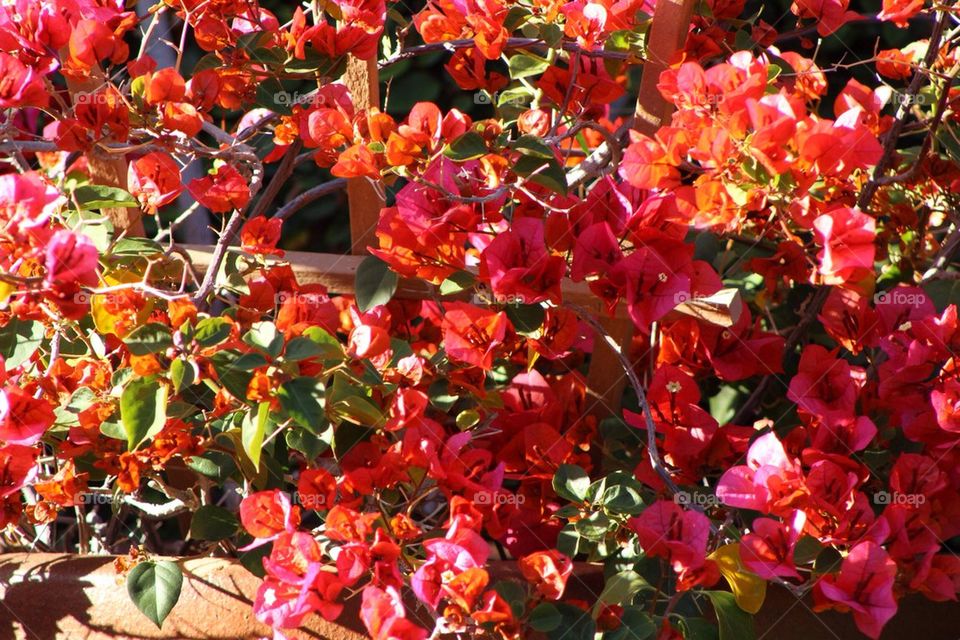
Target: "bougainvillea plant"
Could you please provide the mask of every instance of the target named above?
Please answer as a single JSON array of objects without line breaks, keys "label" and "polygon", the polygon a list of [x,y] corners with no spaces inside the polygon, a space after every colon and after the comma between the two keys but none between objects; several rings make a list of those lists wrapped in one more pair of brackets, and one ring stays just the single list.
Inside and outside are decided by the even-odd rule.
[{"label": "bougainvillea plant", "polygon": [[[653,83],[670,116],[652,126],[633,116],[658,8],[656,1],[432,0],[417,10],[385,0],[315,0],[269,9],[254,0],[166,0],[139,12],[120,0],[11,0],[0,5],[0,385],[0,520],[9,547],[119,554],[132,598],[159,626],[178,598],[180,570],[162,555],[217,555],[237,558],[263,579],[252,613],[285,639],[311,615],[342,621],[346,601],[359,598],[359,623],[374,640],[452,637],[584,639],[747,638],[770,583],[807,599],[814,609],[848,611],[862,633],[875,639],[911,591],[936,601],[955,600],[960,583],[960,448],[960,329],[953,297],[960,233],[959,11],[954,3],[893,0],[857,13],[843,0],[799,0],[774,17],[758,2],[712,0],[696,3],[685,44]],[[282,248],[282,227],[301,207],[350,183],[386,196],[373,242],[346,292],[312,282]],[[474,113],[422,101],[401,112],[365,103],[344,76],[350,58],[388,71],[418,56],[437,56]],[[605,406],[584,374],[604,344],[628,381],[621,408]],[[207,214],[217,240],[206,254],[177,244],[181,224]],[[883,26],[871,54],[837,47],[850,23]],[[312,166],[316,184],[301,195],[284,191],[292,170]],[[677,311],[731,291],[725,316]],[[592,563],[604,578],[594,590],[578,576]],[[417,283],[421,297],[396,296],[399,281]]]}]

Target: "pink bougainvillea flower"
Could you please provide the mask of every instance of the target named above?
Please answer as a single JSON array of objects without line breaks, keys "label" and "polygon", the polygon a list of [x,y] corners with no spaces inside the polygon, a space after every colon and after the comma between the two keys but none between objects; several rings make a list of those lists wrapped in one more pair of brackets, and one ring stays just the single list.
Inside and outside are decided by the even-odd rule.
[{"label": "pink bougainvillea flower", "polygon": [[741,538],[740,552],[741,560],[746,568],[766,580],[774,580],[779,577],[800,578],[795,566],[793,558],[794,549],[806,523],[806,514],[801,510],[796,510],[792,517],[783,522],[767,518],[758,518],[753,521],[752,531]]},{"label": "pink bougainvillea flower", "polygon": [[714,562],[707,559],[707,546],[710,535],[710,521],[703,513],[685,510],[673,501],[659,500],[649,506],[638,516],[629,520],[628,525],[637,535],[641,546],[647,555],[666,559],[681,580],[677,588],[689,588],[697,584],[709,586],[719,580],[719,571]]},{"label": "pink bougainvillea flower", "polygon": [[42,76],[33,68],[24,64],[16,57],[5,52],[0,52],[0,77],[4,78],[0,88],[0,108],[11,109],[30,106],[35,107],[46,107],[49,103],[49,96]]},{"label": "pink bougainvillea flower", "polygon": [[867,214],[853,208],[843,207],[824,214],[813,220],[818,242],[824,247],[818,255],[819,263],[818,270],[825,284],[838,285],[856,279],[873,270],[875,253],[875,220]]},{"label": "pink bougainvillea flower", "polygon": [[28,172],[23,174],[11,173],[0,175],[0,219],[18,222],[14,228],[45,226],[50,215],[57,205],[65,201],[56,188],[47,182],[37,172]]},{"label": "pink bougainvillea flower", "polygon": [[16,387],[9,387],[0,393],[0,441],[12,444],[27,445],[32,445],[38,442],[42,436],[53,424],[55,420],[55,415],[53,409],[47,401],[41,398],[35,398]]},{"label": "pink bougainvillea flower", "polygon": [[815,610],[838,608],[852,611],[855,623],[861,632],[873,639],[878,638],[885,624],[896,613],[897,607],[893,592],[894,579],[897,573],[897,566],[884,549],[874,542],[867,541],[855,546],[843,560],[839,573],[825,576],[817,582],[814,590]]},{"label": "pink bougainvillea flower", "polygon": [[46,270],[45,282],[52,286],[93,286],[97,284],[97,269],[99,257],[99,252],[91,240],[85,236],[71,231],[61,230],[53,235],[46,247],[45,266]]},{"label": "pink bougainvillea flower", "polygon": [[368,632],[373,640],[425,640],[429,634],[426,630],[416,625],[405,618],[405,611],[400,595],[394,587],[387,586],[384,590],[369,584],[363,591],[362,602],[360,616]]},{"label": "pink bougainvillea flower", "polygon": [[774,432],[769,432],[757,438],[750,446],[747,456],[747,464],[735,466],[727,470],[721,477],[717,485],[716,494],[719,500],[725,505],[768,513],[774,501],[797,490],[802,482],[801,469],[798,461],[789,456]]}]

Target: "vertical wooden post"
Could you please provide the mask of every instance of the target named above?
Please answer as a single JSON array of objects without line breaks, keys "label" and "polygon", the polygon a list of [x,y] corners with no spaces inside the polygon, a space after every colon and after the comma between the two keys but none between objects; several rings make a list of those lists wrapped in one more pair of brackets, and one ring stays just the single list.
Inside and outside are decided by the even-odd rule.
[{"label": "vertical wooden post", "polygon": [[[349,180],[347,185],[351,238],[351,254],[367,254],[367,247],[378,246],[375,232],[381,210],[386,202],[372,183],[367,178],[354,178]],[[379,108],[379,89],[378,68],[376,56],[368,60],[360,59],[350,56],[344,78],[344,82],[350,91],[357,111],[363,113],[374,107]]]},{"label": "vertical wooden post", "polygon": [[[660,75],[673,62],[675,57],[684,47],[692,17],[695,0],[659,0],[651,24],[647,43],[648,57],[644,64],[636,107],[634,129],[651,137],[667,121],[674,106],[663,98],[657,87]],[[597,396],[597,402],[592,413],[598,417],[619,415],[622,396],[627,383],[627,378],[616,355],[604,341],[598,338],[594,342],[587,382],[588,386]],[[617,342],[627,357],[635,329],[630,318],[619,317],[603,317],[599,320],[605,331]]]},{"label": "vertical wooden post", "polygon": [[[127,162],[123,154],[109,154],[96,148],[86,154],[90,175],[94,184],[116,187],[126,190],[127,186]],[[125,231],[127,236],[143,237],[144,231],[140,208],[105,208],[101,210],[111,221],[117,234]],[[102,73],[82,80],[66,80],[72,104],[76,104],[80,96],[85,96],[104,86],[105,82]]]}]

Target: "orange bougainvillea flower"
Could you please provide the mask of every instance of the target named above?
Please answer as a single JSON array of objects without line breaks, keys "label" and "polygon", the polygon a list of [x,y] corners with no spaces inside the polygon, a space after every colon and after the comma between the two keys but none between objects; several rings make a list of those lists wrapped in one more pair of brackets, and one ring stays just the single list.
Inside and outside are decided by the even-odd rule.
[{"label": "orange bougainvillea flower", "polygon": [[277,218],[267,218],[263,216],[257,216],[248,220],[241,230],[241,241],[243,250],[252,253],[282,256],[285,252],[275,247],[280,239],[283,221]]},{"label": "orange bougainvillea flower", "polygon": [[151,213],[156,213],[157,209],[174,201],[183,190],[179,167],[170,155],[162,152],[152,152],[129,164],[128,183],[130,193],[136,197],[146,212]]},{"label": "orange bougainvillea flower", "polygon": [[88,491],[88,472],[77,474],[74,463],[71,459],[62,464],[57,474],[46,481],[37,483],[33,486],[44,499],[61,507],[67,507],[81,504]]},{"label": "orange bougainvillea flower", "polygon": [[535,587],[546,599],[557,600],[562,596],[568,579],[574,567],[570,558],[556,550],[547,550],[533,553],[521,559],[519,564],[523,577]]}]

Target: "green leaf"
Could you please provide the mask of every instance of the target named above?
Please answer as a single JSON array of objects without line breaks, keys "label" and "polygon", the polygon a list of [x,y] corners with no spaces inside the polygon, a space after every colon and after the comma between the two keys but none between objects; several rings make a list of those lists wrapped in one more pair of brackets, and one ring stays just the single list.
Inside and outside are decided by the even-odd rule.
[{"label": "green leaf", "polygon": [[12,318],[0,330],[0,354],[4,356],[6,369],[11,370],[19,366],[32,357],[39,347],[43,339],[44,333],[44,328],[42,323],[38,321],[26,321]]},{"label": "green leaf", "polygon": [[316,429],[320,434],[318,435],[310,430],[299,427],[290,428],[285,433],[285,439],[287,446],[291,449],[301,452],[309,460],[313,460],[329,448],[333,442],[334,433],[332,425],[327,423],[326,428],[322,429]]},{"label": "green leaf", "polygon": [[560,626],[563,618],[558,609],[551,603],[545,602],[537,606],[531,613],[528,620],[530,627],[539,632],[550,632]]},{"label": "green leaf", "polygon": [[229,337],[231,330],[231,323],[222,318],[216,317],[202,319],[197,325],[194,332],[194,340],[203,347],[211,347],[221,343]]},{"label": "green leaf", "polygon": [[505,310],[508,318],[517,332],[523,335],[529,335],[539,330],[543,323],[545,318],[545,310],[540,304],[534,304],[528,305],[520,304],[507,306]]},{"label": "green leaf", "polygon": [[242,400],[246,398],[247,390],[253,375],[238,365],[240,357],[236,352],[225,350],[214,353],[210,358],[219,381],[234,397]]},{"label": "green leaf", "polygon": [[243,342],[264,352],[272,358],[276,358],[282,350],[284,342],[282,333],[278,331],[276,325],[272,322],[256,322],[251,325],[251,329],[242,337]]},{"label": "green leaf", "polygon": [[550,66],[549,60],[528,54],[522,53],[511,57],[508,62],[508,68],[511,79],[518,79],[541,74]]},{"label": "green leaf", "polygon": [[603,640],[645,640],[654,636],[657,630],[657,625],[648,613],[637,607],[625,607],[621,616],[620,625],[617,629],[604,633]]},{"label": "green leaf", "polygon": [[360,264],[357,269],[355,282],[356,300],[359,311],[365,312],[376,306],[388,303],[396,291],[398,283],[398,277],[384,261],[374,256],[367,256]]},{"label": "green leaf", "polygon": [[381,411],[375,405],[365,398],[357,395],[350,395],[342,398],[331,404],[329,408],[333,417],[351,422],[358,425],[373,427],[381,427],[386,421]]},{"label": "green leaf", "polygon": [[139,202],[128,192],[120,188],[102,185],[84,185],[75,189],[73,194],[81,210],[87,210],[107,208],[139,208]]},{"label": "green leaf", "polygon": [[324,346],[313,340],[307,337],[301,336],[292,339],[288,342],[284,351],[284,359],[291,362],[296,362],[310,358],[324,355],[327,350]]},{"label": "green leaf", "polygon": [[523,135],[510,146],[525,156],[550,160],[554,159],[555,155],[554,151],[542,141],[539,137],[531,135]]},{"label": "green leaf", "polygon": [[322,382],[312,377],[298,377],[283,383],[277,393],[281,406],[288,416],[298,424],[313,432],[324,422],[324,387]]},{"label": "green leaf", "polygon": [[190,537],[197,540],[217,541],[229,538],[238,531],[238,523],[236,517],[227,509],[214,505],[203,505],[193,515],[190,528]]},{"label": "green leaf", "polygon": [[160,628],[179,598],[183,579],[182,572],[176,563],[168,561],[150,562],[139,563],[127,575],[127,588],[129,596],[139,610]]},{"label": "green leaf", "polygon": [[259,406],[256,416],[249,413],[245,415],[241,428],[241,443],[245,452],[255,468],[259,473],[261,452],[267,424],[268,423],[270,402],[262,402]]},{"label": "green leaf", "polygon": [[584,502],[590,484],[590,480],[587,474],[580,466],[564,464],[560,465],[553,478],[553,488],[558,495],[573,502]]},{"label": "green leaf", "polygon": [[608,578],[597,603],[624,605],[630,604],[634,596],[641,591],[647,589],[654,590],[651,586],[641,575],[634,571],[628,570],[616,574]]},{"label": "green leaf", "polygon": [[471,130],[455,139],[447,145],[443,151],[444,156],[456,161],[464,161],[478,158],[488,153],[487,145],[479,132]]},{"label": "green leaf", "polygon": [[719,640],[752,640],[755,636],[753,617],[738,606],[732,593],[724,591],[704,591],[704,593],[711,601],[719,623]]},{"label": "green leaf", "polygon": [[452,274],[439,285],[439,291],[442,296],[447,296],[454,295],[470,288],[476,284],[476,277],[471,273],[467,271],[457,271]]},{"label": "green leaf", "polygon": [[604,538],[613,523],[611,519],[603,513],[598,511],[593,513],[589,516],[580,520],[575,523],[576,529],[583,537],[589,540],[598,541]]},{"label": "green leaf", "polygon": [[173,344],[171,330],[165,325],[158,323],[147,323],[135,329],[123,339],[130,353],[137,356],[142,356],[157,353],[164,351]]},{"label": "green leaf", "polygon": [[567,189],[566,175],[559,162],[554,158],[547,159],[524,155],[518,159],[513,168],[514,172],[521,176],[526,177],[531,181],[562,195],[566,195]]},{"label": "green leaf", "polygon": [[144,442],[161,431],[166,421],[167,387],[154,378],[137,378],[130,381],[123,389],[120,401],[120,412],[122,425],[127,438],[128,450],[135,450]]}]

